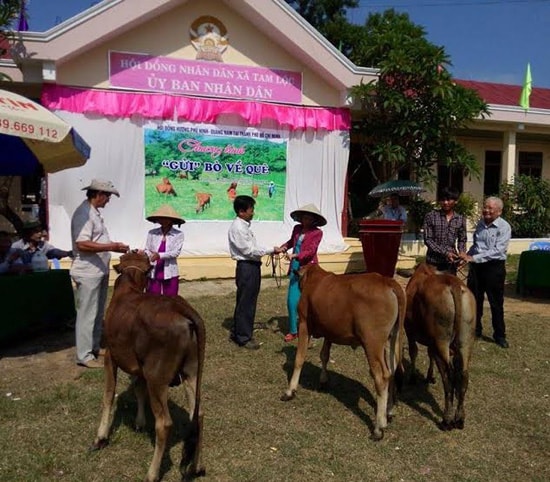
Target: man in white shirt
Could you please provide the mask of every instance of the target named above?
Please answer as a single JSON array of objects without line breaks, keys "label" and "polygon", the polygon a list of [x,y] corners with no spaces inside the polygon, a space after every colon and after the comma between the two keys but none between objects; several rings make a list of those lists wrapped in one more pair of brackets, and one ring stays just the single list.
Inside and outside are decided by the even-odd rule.
[{"label": "man in white shirt", "polygon": [[229,248],[232,259],[237,261],[235,278],[237,289],[233,326],[231,332],[230,339],[238,345],[245,348],[256,350],[261,346],[253,339],[253,330],[257,301],[261,284],[261,257],[268,254],[278,253],[282,252],[278,247],[266,248],[258,245],[250,226],[254,213],[255,200],[250,196],[240,195],[235,198],[233,206],[237,215],[230,228],[228,234]]},{"label": "man in white shirt", "polygon": [[112,193],[119,197],[119,193],[110,181],[94,179],[89,186],[85,187],[87,197],[75,211],[71,221],[71,231],[74,257],[70,272],[72,278],[76,285],[77,310],[76,327],[76,354],[77,364],[89,368],[100,368],[104,365],[97,360],[99,354],[103,320],[108,289],[110,252],[126,253],[129,248],[125,243],[111,241],[99,209],[104,208],[109,201]]}]

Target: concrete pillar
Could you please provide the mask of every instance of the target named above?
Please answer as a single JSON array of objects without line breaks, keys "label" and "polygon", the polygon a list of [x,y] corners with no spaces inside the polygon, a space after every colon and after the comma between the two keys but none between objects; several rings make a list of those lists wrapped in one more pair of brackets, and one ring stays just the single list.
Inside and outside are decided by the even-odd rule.
[{"label": "concrete pillar", "polygon": [[501,174],[501,182],[512,183],[513,179],[516,174],[516,131],[505,131],[503,138],[503,154]]}]

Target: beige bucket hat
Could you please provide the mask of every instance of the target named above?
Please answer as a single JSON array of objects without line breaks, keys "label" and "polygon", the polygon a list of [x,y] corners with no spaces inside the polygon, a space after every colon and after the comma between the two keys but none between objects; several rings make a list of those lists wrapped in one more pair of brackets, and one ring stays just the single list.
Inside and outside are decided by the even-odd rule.
[{"label": "beige bucket hat", "polygon": [[308,204],[290,213],[291,218],[297,222],[301,222],[302,215],[306,213],[314,216],[316,220],[315,223],[318,226],[323,226],[327,224],[327,220],[325,218],[314,204]]},{"label": "beige bucket hat", "polygon": [[91,183],[87,186],[81,189],[84,190],[89,190],[100,191],[108,193],[112,193],[118,197],[120,197],[118,190],[114,186],[114,185],[111,181],[98,179],[92,179]]},{"label": "beige bucket hat", "polygon": [[146,218],[149,221],[154,223],[158,222],[158,218],[169,218],[174,220],[174,224],[180,225],[186,222],[175,210],[173,207],[167,204],[163,204],[165,205],[160,206],[156,211]]}]

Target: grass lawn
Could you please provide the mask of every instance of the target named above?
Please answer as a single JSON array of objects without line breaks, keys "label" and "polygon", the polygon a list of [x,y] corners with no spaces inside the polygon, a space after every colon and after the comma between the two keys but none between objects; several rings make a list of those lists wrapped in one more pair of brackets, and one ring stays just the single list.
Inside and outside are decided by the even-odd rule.
[{"label": "grass lawn", "polygon": [[[447,481],[550,481],[549,451],[550,447],[550,313],[546,299],[516,297],[513,285],[508,285],[505,307],[510,348],[505,351],[486,339],[477,342],[470,372],[470,385],[466,400],[466,425],[463,431],[441,432],[436,425],[442,416],[443,395],[439,374],[436,385],[405,386],[396,414],[381,443],[369,440],[374,418],[374,390],[363,351],[333,345],[330,367],[331,385],[327,392],[318,391],[320,343],[309,351],[296,400],[280,402],[295,355],[295,344],[285,344],[282,339],[286,323],[285,287],[263,289],[258,304],[257,322],[266,322],[271,327],[257,332],[256,337],[263,345],[256,353],[240,349],[227,341],[234,300],[233,294],[204,296],[191,301],[207,323],[207,354],[203,389],[205,420],[204,460],[207,471],[204,481]],[[152,456],[154,440],[152,417],[146,433],[136,433],[132,428],[136,407],[133,395],[128,391],[128,376],[120,374],[116,409],[110,446],[99,452],[87,452],[99,424],[103,376],[102,371],[87,371],[75,381],[65,375],[73,368],[70,346],[67,354],[53,359],[55,353],[0,358],[0,454],[1,481],[91,481],[112,482],[142,480]],[[187,418],[182,387],[171,389],[171,413],[175,423],[161,471],[164,481],[179,481],[178,466],[181,456],[181,434]],[[421,348],[418,367],[425,372],[427,357]],[[56,335],[72,339],[71,332]],[[490,327],[487,308],[485,326]]]}]

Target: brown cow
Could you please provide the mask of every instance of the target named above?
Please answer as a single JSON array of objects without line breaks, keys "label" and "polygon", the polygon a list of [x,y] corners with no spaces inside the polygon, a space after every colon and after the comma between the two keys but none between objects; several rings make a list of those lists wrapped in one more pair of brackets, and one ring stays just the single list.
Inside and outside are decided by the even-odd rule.
[{"label": "brown cow", "polygon": [[235,198],[237,194],[237,187],[238,183],[234,181],[232,181],[227,191],[228,199],[232,202]]},{"label": "brown cow", "polygon": [[300,281],[301,295],[298,307],[299,317],[299,339],[293,373],[287,390],[281,399],[285,401],[293,398],[298,386],[300,374],[308,347],[308,337],[325,337],[321,353],[322,369],[320,379],[321,386],[328,382],[326,369],[332,343],[354,347],[362,346],[370,367],[370,372],[374,380],[377,397],[377,410],[373,438],[379,441],[383,436],[383,430],[387,425],[387,420],[391,413],[395,393],[393,376],[400,367],[404,334],[403,328],[406,306],[405,293],[399,284],[391,278],[374,273],[347,275],[335,275],[324,270],[316,264],[310,264],[300,270]]},{"label": "brown cow", "polygon": [[259,186],[257,184],[253,184],[252,187],[252,195],[254,198],[258,197],[259,193]]},{"label": "brown cow", "polygon": [[[464,400],[468,385],[469,377],[468,369],[475,339],[475,324],[476,306],[474,296],[464,283],[454,275],[438,272],[430,265],[423,263],[417,267],[406,288],[407,300],[407,314],[405,322],[405,328],[408,340],[412,374],[416,373],[415,364],[418,351],[416,343],[427,346],[430,359],[430,365],[427,377],[428,381],[433,381],[433,359],[436,362],[443,382],[445,397],[445,408],[441,429],[463,428],[465,419]],[[457,399],[456,410],[453,406],[455,395]]]},{"label": "brown cow", "polygon": [[210,204],[212,196],[210,193],[196,193],[195,196],[197,201],[196,212],[197,214],[204,211],[204,209],[210,206]]},{"label": "brown cow", "polygon": [[136,427],[141,430],[145,424],[144,403],[147,394],[155,419],[156,442],[154,454],[145,480],[150,482],[158,480],[159,469],[172,424],[168,406],[168,386],[185,381],[191,427],[186,437],[180,469],[182,476],[192,477],[205,473],[201,461],[202,427],[202,412],[200,404],[200,391],[205,349],[205,331],[204,322],[195,310],[183,298],[143,293],[147,280],[147,274],[151,268],[147,254],[132,252],[121,256],[120,263],[113,268],[119,273],[104,322],[104,333],[106,345],[105,362],[105,385],[102,416],[93,448],[100,449],[107,445],[111,422],[110,415],[116,388],[117,368],[137,378],[134,386],[138,403]]},{"label": "brown cow", "polygon": [[177,196],[173,186],[168,178],[164,177],[162,180],[162,182],[157,185],[156,189],[158,193],[163,194]]}]

